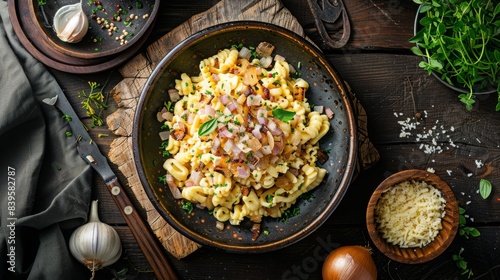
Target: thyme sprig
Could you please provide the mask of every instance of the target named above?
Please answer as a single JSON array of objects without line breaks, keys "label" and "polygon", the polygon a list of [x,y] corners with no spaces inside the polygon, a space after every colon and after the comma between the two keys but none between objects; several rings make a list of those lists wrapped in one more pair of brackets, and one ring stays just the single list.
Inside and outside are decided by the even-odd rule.
[{"label": "thyme sprig", "polygon": [[88,93],[83,90],[78,93],[78,97],[83,99],[81,102],[82,108],[86,110],[87,116],[91,117],[92,121],[91,123],[91,127],[100,126],[104,124],[104,122],[101,116],[103,111],[109,107],[106,103],[104,94],[100,86],[97,82],[88,82],[90,89]]}]

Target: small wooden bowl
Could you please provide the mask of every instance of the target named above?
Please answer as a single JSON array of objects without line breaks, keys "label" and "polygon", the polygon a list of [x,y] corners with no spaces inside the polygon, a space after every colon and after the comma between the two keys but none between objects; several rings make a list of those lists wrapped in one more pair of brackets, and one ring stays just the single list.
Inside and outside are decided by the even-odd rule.
[{"label": "small wooden bowl", "polygon": [[[459,225],[459,214],[457,202],[453,192],[448,185],[435,174],[422,170],[413,169],[399,172],[392,175],[387,178],[376,188],[369,201],[366,214],[366,220],[368,232],[372,241],[379,250],[385,255],[391,259],[401,263],[414,264],[423,263],[431,260],[435,258],[445,251],[452,242],[457,232]],[[400,248],[399,246],[388,243],[386,241],[377,230],[377,224],[375,220],[375,208],[383,191],[397,184],[408,180],[423,181],[439,190],[446,201],[445,210],[445,215],[442,219],[442,228],[433,241],[427,245],[421,248]]]}]

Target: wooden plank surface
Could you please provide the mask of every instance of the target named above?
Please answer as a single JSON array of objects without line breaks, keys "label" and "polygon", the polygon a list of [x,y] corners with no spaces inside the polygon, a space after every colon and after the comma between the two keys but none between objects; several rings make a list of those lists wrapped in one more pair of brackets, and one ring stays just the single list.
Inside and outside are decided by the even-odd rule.
[{"label": "wooden plank surface", "polygon": [[[329,59],[355,91],[367,110],[370,136],[381,154],[381,160],[377,165],[360,176],[352,185],[336,211],[323,227],[317,233],[292,247],[270,254],[269,259],[279,258],[290,267],[277,264],[265,264],[273,270],[264,269],[262,274],[253,272],[254,277],[247,279],[278,279],[291,268],[301,266],[301,260],[311,266],[309,275],[315,279],[319,274],[319,269],[313,269],[312,259],[314,252],[306,248],[315,244],[317,238],[327,238],[332,235],[337,244],[366,244],[370,242],[363,226],[365,210],[371,191],[387,176],[400,170],[412,168],[432,168],[452,186],[460,204],[474,220],[473,225],[477,225],[482,235],[473,241],[459,236],[441,258],[431,263],[415,266],[402,265],[390,261],[375,251],[374,258],[377,262],[380,279],[391,279],[398,278],[421,279],[414,274],[423,271],[430,271],[423,275],[431,279],[458,277],[456,266],[451,260],[451,255],[457,253],[463,247],[469,262],[477,275],[486,273],[489,268],[493,268],[485,279],[494,279],[500,272],[495,266],[500,254],[498,250],[487,250],[489,244],[500,244],[498,227],[482,226],[491,223],[498,226],[499,208],[499,192],[495,190],[490,200],[484,200],[477,194],[478,180],[481,176],[487,176],[495,186],[499,186],[497,166],[499,155],[496,116],[489,105],[494,104],[495,97],[491,96],[482,100],[479,106],[471,112],[466,112],[461,104],[457,102],[455,93],[449,91],[438,82],[420,71],[416,66],[419,60],[410,55],[370,54],[354,54],[349,56],[343,55],[330,55]],[[237,262],[233,254],[228,254],[209,248],[202,248],[184,261],[172,260],[185,279],[201,279],[205,276],[197,271],[207,271],[208,275],[222,277],[236,274],[231,269],[242,269],[241,263],[246,263],[243,267],[247,273],[261,264],[253,256],[237,255]],[[398,121],[414,115],[413,99],[415,99],[417,110],[428,116],[420,122],[430,129],[437,122],[447,127],[454,126],[456,131],[448,133],[460,147],[440,153],[427,154],[418,148],[422,142],[417,142],[415,138],[400,138],[401,126]],[[414,98],[405,93],[404,81],[417,81],[413,86]],[[475,159],[491,164],[491,169],[476,169]],[[219,261],[227,271],[223,272],[210,267],[215,260]],[[474,127],[464,128],[463,119],[456,118],[457,114],[464,114],[467,122]],[[433,94],[433,98],[425,97],[429,93]],[[375,72],[367,70],[367,64]],[[476,141],[480,136],[482,144]],[[397,117],[393,113],[404,114]],[[451,176],[446,170],[452,170]],[[345,232],[346,227],[352,230]],[[411,88],[406,84],[407,91]],[[485,129],[492,126],[493,130]],[[475,174],[469,178],[469,173]],[[197,267],[194,271],[190,267]]]}]

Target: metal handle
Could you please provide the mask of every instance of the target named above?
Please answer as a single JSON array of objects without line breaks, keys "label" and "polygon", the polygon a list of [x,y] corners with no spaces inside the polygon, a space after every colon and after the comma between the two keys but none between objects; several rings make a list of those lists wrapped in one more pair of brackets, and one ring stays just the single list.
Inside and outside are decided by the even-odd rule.
[{"label": "metal handle", "polygon": [[[326,0],[320,1],[307,0],[308,4],[312,12],[319,33],[324,42],[328,48],[337,49],[342,48],[348,41],[350,36],[351,30],[350,23],[347,12],[342,0],[334,0],[332,4],[331,2]],[[336,40],[332,39],[329,34],[325,25],[325,23],[333,24],[337,21],[340,16],[342,16],[342,33],[340,39]]]},{"label": "metal handle", "polygon": [[119,208],[138,244],[143,252],[155,275],[158,279],[173,280],[178,279],[173,268],[157,243],[157,239],[149,229],[149,228],[131,202],[117,178],[116,178],[106,183],[106,184],[116,204]]}]

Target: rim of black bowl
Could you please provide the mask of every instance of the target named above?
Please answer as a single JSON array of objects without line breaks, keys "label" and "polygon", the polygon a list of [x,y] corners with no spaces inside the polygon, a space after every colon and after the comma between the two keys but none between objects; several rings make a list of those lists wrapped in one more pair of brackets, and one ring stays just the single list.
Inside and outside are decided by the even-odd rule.
[{"label": "rim of black bowl", "polygon": [[[439,75],[433,71],[432,70],[432,75],[440,82],[449,88],[450,88],[458,92],[467,94],[471,92],[470,91],[464,88],[455,86],[448,83],[439,77]],[[420,25],[419,22],[421,18],[422,12],[421,14],[420,10],[422,6],[420,4],[417,10],[414,22],[414,36],[418,33]],[[496,93],[497,91],[496,89],[492,87],[491,89],[485,89],[481,91],[474,91],[473,94],[475,95],[479,95]],[[418,44],[414,44],[416,45],[418,49],[419,48]],[[425,58],[422,59],[426,60]]]},{"label": "rim of black bowl", "polygon": [[[141,182],[148,197],[161,216],[176,230],[188,238],[198,243],[224,250],[233,253],[260,253],[284,248],[301,240],[309,235],[323,224],[335,210],[344,196],[348,188],[354,172],[357,152],[357,144],[356,124],[351,102],[346,95],[347,90],[341,78],[320,50],[312,43],[292,31],[273,24],[255,21],[233,21],[212,26],[198,32],[186,38],[172,49],[156,66],[143,88],[137,105],[132,134],[134,162]],[[255,29],[278,33],[310,49],[318,58],[334,78],[342,99],[345,104],[346,117],[349,124],[348,156],[343,175],[338,186],[338,190],[325,210],[318,215],[311,223],[282,240],[266,243],[255,243],[255,245],[236,245],[215,241],[192,230],[185,226],[181,225],[171,213],[167,213],[158,200],[148,182],[141,162],[139,138],[142,120],[142,115],[137,113],[146,100],[146,94],[156,80],[157,75],[162,71],[166,64],[174,60],[178,52],[185,47],[193,44],[215,32],[223,30],[232,31],[246,29]]]}]

